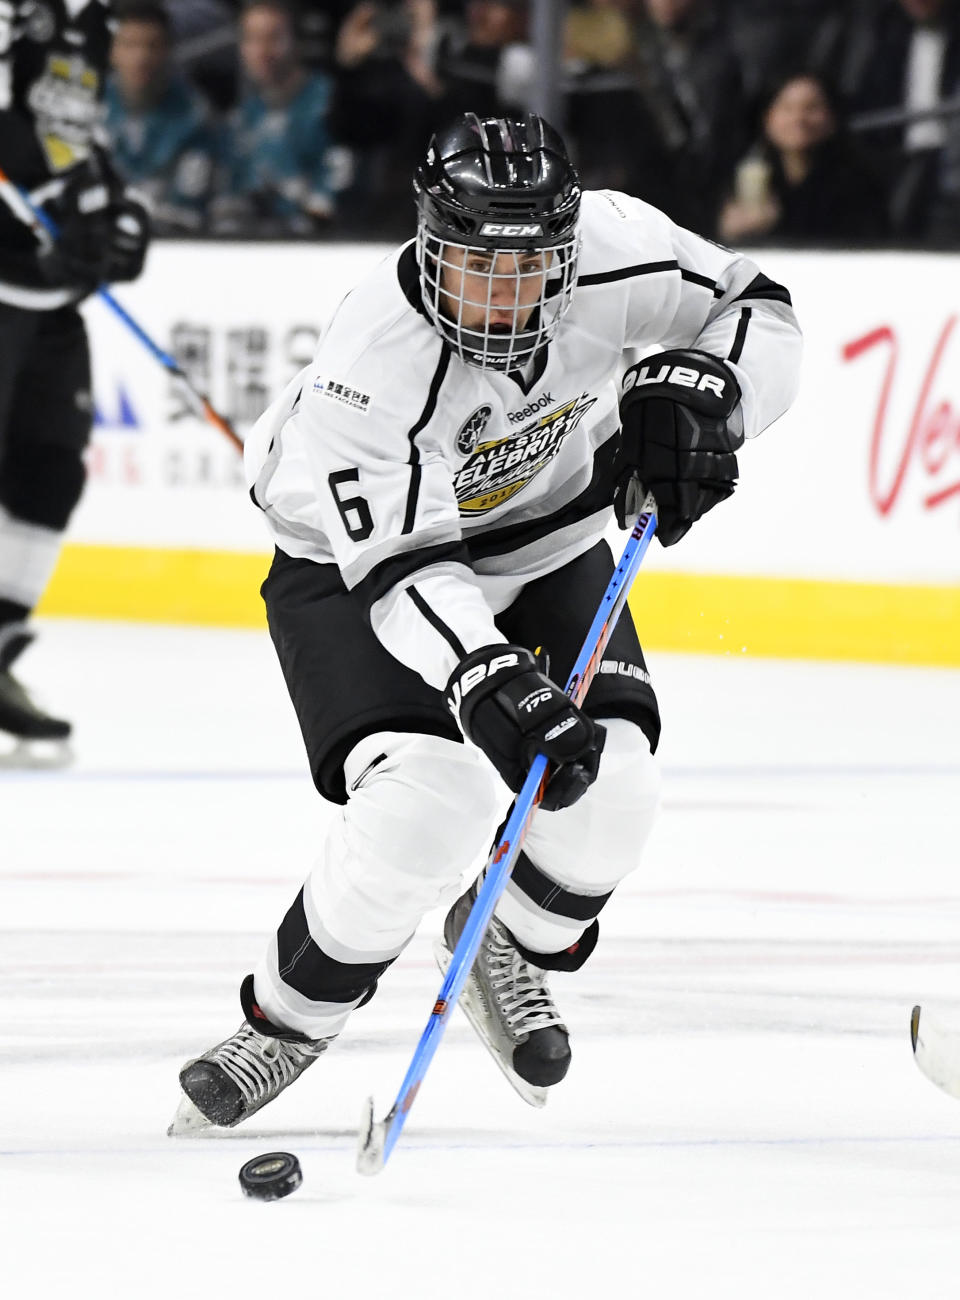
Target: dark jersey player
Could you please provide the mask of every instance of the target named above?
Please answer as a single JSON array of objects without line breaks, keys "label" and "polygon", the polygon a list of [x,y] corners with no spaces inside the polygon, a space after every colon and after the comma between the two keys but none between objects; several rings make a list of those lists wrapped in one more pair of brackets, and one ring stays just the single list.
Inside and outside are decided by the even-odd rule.
[{"label": "dark jersey player", "polygon": [[[613,569],[603,534],[613,517],[629,528],[648,488],[658,500],[660,542],[670,546],[736,486],[738,448],[785,412],[796,391],[801,341],[788,294],[747,259],[699,238],[635,197],[607,191],[582,193],[560,136],[538,117],[482,120],[466,114],[435,138],[416,176],[418,234],[341,302],[315,356],[256,424],[245,450],[250,488],[277,548],[263,591],[272,634],[321,795],[340,806],[306,882],[240,993],[246,1020],[235,1034],[183,1067],[184,1098],[176,1123],[236,1124],[265,1104],[326,1050],[411,938],[426,911],[457,897],[461,880],[483,857],[536,752],[550,759],[550,782],[464,990],[463,1008],[504,1074],[528,1102],[540,1105],[571,1063],[569,1032],[549,992],[545,971],[581,969],[598,944],[601,911],[620,881],[636,867],[657,810],[659,713],[632,617],[624,612],[581,710],[561,690]],[[447,913],[438,958],[447,962],[476,894],[472,884]]]},{"label": "dark jersey player", "polygon": [[90,365],[85,330],[76,305],[101,283],[135,279],[142,269],[148,238],[148,217],[142,205],[125,191],[98,142],[102,93],[111,40],[110,7],[99,0],[0,0],[0,168],[50,214],[61,230],[60,240],[42,245],[9,204],[0,200],[0,731],[22,743],[67,739],[71,725],[40,710],[10,670],[33,636],[28,621],[54,570],[65,530],[86,480],[82,455],[91,431]]}]

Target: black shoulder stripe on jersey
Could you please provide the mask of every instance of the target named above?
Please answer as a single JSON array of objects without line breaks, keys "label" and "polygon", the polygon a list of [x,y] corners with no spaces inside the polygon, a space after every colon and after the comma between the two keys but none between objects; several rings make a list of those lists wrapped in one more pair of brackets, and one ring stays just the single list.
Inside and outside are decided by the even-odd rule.
[{"label": "black shoulder stripe on jersey", "polygon": [[709,289],[715,298],[721,298],[725,294],[716,281],[711,278],[681,267],[680,274],[682,279],[700,286]]},{"label": "black shoulder stripe on jersey", "polygon": [[732,347],[727,359],[734,363],[739,361],[742,353],[750,318],[752,314],[752,308],[745,307],[740,310],[740,318]]},{"label": "black shoulder stripe on jersey", "polygon": [[437,563],[448,562],[460,563],[470,567],[470,558],[464,542],[456,541],[405,551],[380,562],[353,588],[353,593],[360,600],[365,616],[369,619],[371,608],[385,593],[412,574]]},{"label": "black shoulder stripe on jersey", "polygon": [[758,274],[751,282],[733,301],[756,299],[779,301],[792,306],[792,300],[789,291],[783,286],[771,280],[762,274]]},{"label": "black shoulder stripe on jersey", "polygon": [[448,643],[460,659],[466,657],[466,650],[455,634],[431,607],[417,590],[414,585],[406,589],[407,594],[421,614]]},{"label": "black shoulder stripe on jersey", "polygon": [[417,435],[426,425],[434,414],[439,391],[447,371],[451,354],[447,346],[443,343],[439,360],[432,379],[424,407],[418,420],[408,433],[410,445],[409,463],[411,467],[411,473],[403,525],[401,531],[402,535],[413,532],[421,477],[420,455],[415,440]]},{"label": "black shoulder stripe on jersey", "polygon": [[582,276],[577,279],[577,287],[589,287],[593,285],[604,284],[645,275],[678,270],[682,279],[709,289],[715,298],[723,297],[723,291],[713,279],[682,267],[676,260],[669,260],[635,265],[611,271]]},{"label": "black shoulder stripe on jersey", "polygon": [[586,488],[562,508],[554,513],[497,529],[490,529],[467,539],[469,554],[473,561],[506,554],[547,537],[559,530],[589,517],[611,504],[613,497],[613,463],[618,441],[617,437],[611,437],[595,451],[592,477]]},{"label": "black shoulder stripe on jersey", "polygon": [[679,265],[676,260],[669,260],[635,265],[607,272],[593,274],[577,277],[577,287],[588,287],[593,285],[610,283],[629,278],[669,271],[675,271],[679,269]]}]

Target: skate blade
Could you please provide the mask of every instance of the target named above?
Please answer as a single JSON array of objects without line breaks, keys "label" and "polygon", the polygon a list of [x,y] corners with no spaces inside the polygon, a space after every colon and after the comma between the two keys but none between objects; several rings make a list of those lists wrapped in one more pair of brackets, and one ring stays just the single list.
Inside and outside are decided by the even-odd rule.
[{"label": "skate blade", "polygon": [[[459,999],[459,1004],[475,1032],[512,1087],[525,1102],[535,1108],[543,1108],[548,1100],[549,1089],[530,1084],[516,1073],[487,1032],[482,1010],[482,1001],[475,989],[475,984],[472,973],[467,978]],[[443,940],[437,940],[434,945],[435,958],[442,972],[446,974],[452,955]]]},{"label": "skate blade", "polygon": [[195,1137],[211,1131],[216,1127],[199,1110],[190,1099],[184,1093],[173,1119],[167,1130],[167,1137]]},{"label": "skate blade", "polygon": [[12,747],[0,750],[0,770],[26,770],[33,771],[56,770],[67,767],[74,762],[75,754],[69,742],[62,740],[37,740],[10,737],[13,741]]}]

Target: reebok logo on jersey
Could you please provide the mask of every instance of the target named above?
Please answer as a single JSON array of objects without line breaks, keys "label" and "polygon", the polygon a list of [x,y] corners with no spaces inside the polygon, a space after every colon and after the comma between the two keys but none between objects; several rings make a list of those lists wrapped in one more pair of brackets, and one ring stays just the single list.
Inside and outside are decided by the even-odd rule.
[{"label": "reebok logo on jersey", "polygon": [[551,405],[554,400],[552,393],[548,392],[540,398],[516,412],[512,412],[508,413],[508,418],[511,423],[521,423],[533,415]]},{"label": "reebok logo on jersey", "polygon": [[338,381],[332,380],[326,380],[318,377],[314,381],[312,386],[313,392],[347,406],[351,409],[363,414],[367,414],[371,405],[372,400],[370,396]]},{"label": "reebok logo on jersey", "polygon": [[687,366],[671,366],[669,363],[658,367],[656,373],[652,373],[652,367],[648,364],[631,368],[626,375],[623,382],[623,392],[649,384],[669,383],[686,388],[712,392],[719,398],[723,398],[727,382],[719,376],[712,374],[706,374]]}]

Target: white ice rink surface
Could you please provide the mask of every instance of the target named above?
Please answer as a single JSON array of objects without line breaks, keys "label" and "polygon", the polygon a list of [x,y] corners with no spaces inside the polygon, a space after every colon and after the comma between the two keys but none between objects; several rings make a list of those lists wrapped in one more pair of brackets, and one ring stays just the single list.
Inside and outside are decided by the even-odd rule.
[{"label": "white ice rink surface", "polygon": [[[295,894],[328,816],[307,780],[297,730],[266,635],[51,621],[23,666],[23,679],[77,720],[77,764],[65,771],[0,775],[0,1296],[380,1300],[552,1300],[562,1297],[832,1299],[960,1295],[960,1106],[921,1077],[909,1051],[909,1008],[921,1000],[960,1025],[960,673],[650,655],[663,715],[664,810],[641,869],[605,909],[600,949],[580,975],[555,978],[556,997],[573,1030],[574,1065],[542,1113],[524,1106],[456,1016],[387,1169],[375,1180],[354,1173],[354,1139],[363,1097],[373,1091],[381,1115],[393,1099],[440,982],[429,951],[441,914],[429,917],[368,1008],[359,1011],[337,1047],[250,1126],[202,1140],[167,1139],[181,1062],[239,1024],[238,985]],[[301,1157],[304,1186],[282,1203],[244,1200],[236,1175],[245,1158],[279,1147]]]}]

